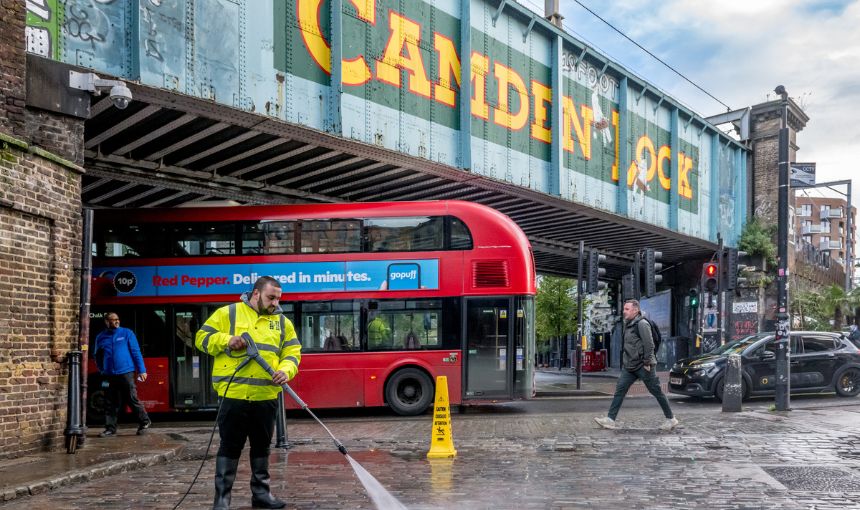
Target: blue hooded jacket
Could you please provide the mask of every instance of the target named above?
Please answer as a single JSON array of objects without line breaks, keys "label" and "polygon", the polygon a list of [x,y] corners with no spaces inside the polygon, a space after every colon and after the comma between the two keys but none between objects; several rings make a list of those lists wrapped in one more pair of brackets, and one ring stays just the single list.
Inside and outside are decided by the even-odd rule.
[{"label": "blue hooded jacket", "polygon": [[117,375],[131,372],[146,373],[144,362],[135,334],[128,328],[120,327],[114,330],[106,329],[96,336],[94,355],[101,373],[107,375]]}]

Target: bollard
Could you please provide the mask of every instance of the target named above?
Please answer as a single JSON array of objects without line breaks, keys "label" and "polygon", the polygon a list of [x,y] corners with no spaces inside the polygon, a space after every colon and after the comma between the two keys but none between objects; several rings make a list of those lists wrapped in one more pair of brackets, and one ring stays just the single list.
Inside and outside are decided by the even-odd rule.
[{"label": "bollard", "polygon": [[742,371],[741,356],[738,354],[729,354],[723,381],[724,387],[723,386],[722,412],[740,412],[742,408],[743,387],[742,382]]},{"label": "bollard", "polygon": [[81,422],[81,394],[80,396],[81,376],[80,372],[82,351],[71,351],[67,354],[69,366],[67,404],[67,423],[64,433],[67,453],[74,454],[76,451],[78,440],[83,434],[83,430]]},{"label": "bollard", "polygon": [[283,391],[278,395],[277,404],[278,407],[275,421],[276,427],[276,441],[275,448],[290,449],[292,446],[287,437],[287,432],[285,418],[285,404]]}]

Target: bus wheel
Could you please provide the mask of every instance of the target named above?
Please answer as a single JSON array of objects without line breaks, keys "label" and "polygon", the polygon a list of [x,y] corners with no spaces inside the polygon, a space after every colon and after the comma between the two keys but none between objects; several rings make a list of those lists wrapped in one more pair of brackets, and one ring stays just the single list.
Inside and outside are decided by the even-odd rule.
[{"label": "bus wheel", "polygon": [[397,414],[408,416],[422,414],[432,403],[434,398],[432,381],[426,373],[418,369],[412,368],[405,368],[396,372],[388,381],[385,392],[387,402]]}]

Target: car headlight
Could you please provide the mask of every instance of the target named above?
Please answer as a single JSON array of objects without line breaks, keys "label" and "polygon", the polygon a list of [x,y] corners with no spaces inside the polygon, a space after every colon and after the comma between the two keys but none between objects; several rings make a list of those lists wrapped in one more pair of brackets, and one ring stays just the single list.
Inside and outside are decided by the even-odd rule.
[{"label": "car headlight", "polygon": [[697,366],[696,369],[704,371],[710,370],[710,369],[715,367],[717,363],[710,362],[709,363],[705,363]]}]

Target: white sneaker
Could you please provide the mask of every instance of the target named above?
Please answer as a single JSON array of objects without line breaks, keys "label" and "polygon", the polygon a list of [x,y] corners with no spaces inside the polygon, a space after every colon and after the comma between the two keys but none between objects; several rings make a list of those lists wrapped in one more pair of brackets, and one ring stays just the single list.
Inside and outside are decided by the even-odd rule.
[{"label": "white sneaker", "polygon": [[658,428],[663,431],[670,431],[676,427],[679,423],[680,422],[674,417],[670,419],[666,419],[663,424]]},{"label": "white sneaker", "polygon": [[607,429],[617,429],[616,421],[608,417],[595,417],[594,420],[600,427]]}]

